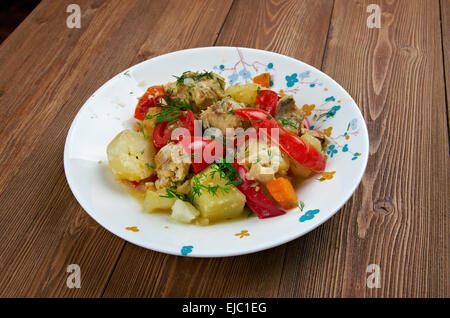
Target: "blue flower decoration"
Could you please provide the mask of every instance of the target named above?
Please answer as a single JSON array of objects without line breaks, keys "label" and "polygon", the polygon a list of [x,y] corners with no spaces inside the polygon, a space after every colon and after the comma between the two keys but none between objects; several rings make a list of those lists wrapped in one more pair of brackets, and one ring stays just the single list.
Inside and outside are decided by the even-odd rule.
[{"label": "blue flower decoration", "polygon": [[269,85],[269,87],[272,87],[274,84],[272,80],[270,80]]},{"label": "blue flower decoration", "polygon": [[249,79],[251,78],[251,74],[249,70],[248,72],[248,70],[244,68],[244,70],[243,68],[240,72],[239,70],[239,75],[244,79]]},{"label": "blue flower decoration", "polygon": [[325,99],[326,102],[332,101],[335,101],[335,97],[333,96],[331,96]]},{"label": "blue flower decoration", "polygon": [[297,78],[297,73],[293,73],[293,74],[289,76],[289,75],[285,77],[285,78],[287,82],[286,86],[289,87],[293,87],[295,83],[299,81]]},{"label": "blue flower decoration", "polygon": [[352,130],[356,130],[358,127],[358,121],[356,118],[354,119],[350,122],[350,127]]},{"label": "blue flower decoration", "polygon": [[239,75],[235,73],[228,76],[228,81],[230,85],[232,85],[238,80],[239,76]]},{"label": "blue flower decoration", "polygon": [[361,154],[362,153],[354,153],[353,156],[352,160],[356,160]]},{"label": "blue flower decoration", "polygon": [[348,144],[345,144],[343,148],[342,147],[342,152],[347,152],[348,150]]},{"label": "blue flower decoration", "polygon": [[273,67],[273,63],[268,63],[267,67],[268,69],[272,69]]},{"label": "blue flower decoration", "polygon": [[333,145],[329,145],[328,149],[327,154],[330,155],[330,156],[332,159],[334,154],[335,154],[339,152],[335,149],[335,145],[331,144]]},{"label": "blue flower decoration", "polygon": [[224,65],[220,65],[219,67],[222,71],[223,70],[225,66]]},{"label": "blue flower decoration", "polygon": [[183,246],[181,250],[181,254],[184,256],[188,256],[187,255],[192,252],[193,246]]},{"label": "blue flower decoration", "polygon": [[310,85],[311,88],[315,87],[316,84],[313,83],[311,84]]},{"label": "blue flower decoration", "polygon": [[334,116],[336,113],[341,107],[342,106],[333,106],[331,110],[326,114],[326,118],[328,118]]},{"label": "blue flower decoration", "polygon": [[304,222],[308,220],[310,220],[314,218],[315,214],[319,213],[321,211],[318,209],[314,209],[316,210],[310,210],[306,211],[304,215],[302,215],[299,219],[300,222]]},{"label": "blue flower decoration", "polygon": [[306,71],[301,73],[297,76],[301,79],[308,78],[310,75],[310,71]]}]

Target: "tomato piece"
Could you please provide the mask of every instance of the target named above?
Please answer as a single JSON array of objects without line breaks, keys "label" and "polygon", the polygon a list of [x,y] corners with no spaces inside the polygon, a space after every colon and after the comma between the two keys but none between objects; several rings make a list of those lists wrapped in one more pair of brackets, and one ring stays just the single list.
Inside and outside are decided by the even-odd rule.
[{"label": "tomato piece", "polygon": [[256,97],[255,104],[260,106],[258,107],[263,110],[268,112],[270,115],[275,116],[275,113],[278,102],[280,98],[280,96],[275,92],[271,90],[260,90]]},{"label": "tomato piece", "polygon": [[153,142],[156,148],[160,148],[164,147],[168,142],[173,141],[172,134],[177,128],[184,128],[188,130],[191,136],[195,135],[194,134],[196,125],[195,120],[196,120],[195,116],[192,111],[188,110],[183,112],[183,114],[179,116],[177,121],[173,123],[163,122],[157,123],[153,132]]},{"label": "tomato piece", "polygon": [[[197,136],[193,136],[190,138],[181,138],[180,142],[183,147],[189,155],[191,159],[192,168],[194,173],[198,173],[206,168],[216,161],[223,157],[223,145],[218,141]],[[217,153],[216,150],[220,150]]]},{"label": "tomato piece", "polygon": [[162,85],[153,86],[149,87],[145,93],[140,97],[137,105],[135,111],[134,117],[139,120],[144,120],[146,115],[149,108],[154,107],[160,107],[158,104],[160,100],[159,97],[164,95],[164,89]]},{"label": "tomato piece", "polygon": [[[266,134],[273,142],[278,144],[281,149],[293,159],[305,167],[316,172],[320,173],[324,171],[326,164],[326,157],[310,144],[298,136],[287,131],[280,126],[275,118],[267,112],[260,109],[249,108],[247,109],[240,109],[234,110],[235,114],[244,118],[250,121],[252,125],[258,128],[266,128]],[[278,129],[279,138],[277,140],[271,137],[272,128]]]},{"label": "tomato piece", "polygon": [[140,100],[135,110],[134,117],[135,118],[139,120],[144,120],[148,111],[151,107],[160,107],[156,104],[160,101],[158,97],[154,98],[150,98],[142,102]]}]

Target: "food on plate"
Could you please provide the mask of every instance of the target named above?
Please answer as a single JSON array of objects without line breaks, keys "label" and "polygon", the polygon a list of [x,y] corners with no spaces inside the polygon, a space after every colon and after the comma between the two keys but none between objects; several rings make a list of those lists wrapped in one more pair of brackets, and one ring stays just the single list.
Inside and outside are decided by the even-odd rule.
[{"label": "food on plate", "polygon": [[329,141],[324,133],[312,129],[304,112],[298,108],[293,96],[280,94],[270,89],[270,73],[264,73],[254,77],[252,82],[225,87],[225,79],[216,73],[186,71],[170,83],[149,87],[139,99],[134,114],[136,121],[135,128],[122,131],[108,144],[107,153],[110,168],[115,177],[137,198],[141,198],[143,210],[148,213],[165,213],[175,222],[186,224],[208,225],[218,221],[234,219],[249,215],[249,209],[260,219],[283,215],[288,210],[299,206],[299,200],[293,184],[316,173],[324,172],[327,160],[326,149]]}]

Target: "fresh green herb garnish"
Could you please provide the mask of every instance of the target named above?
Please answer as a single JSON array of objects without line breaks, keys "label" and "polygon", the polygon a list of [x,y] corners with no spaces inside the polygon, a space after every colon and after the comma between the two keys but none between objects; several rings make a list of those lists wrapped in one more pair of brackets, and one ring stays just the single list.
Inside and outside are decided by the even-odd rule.
[{"label": "fresh green herb garnish", "polygon": [[226,185],[232,185],[237,186],[243,183],[243,181],[232,163],[227,162],[224,160],[220,160],[211,165],[212,170],[210,175],[212,179],[216,173],[218,173],[220,178],[223,179],[227,179],[227,181]]},{"label": "fresh green herb garnish", "polygon": [[179,199],[183,201],[190,202],[189,198],[188,198],[183,194],[178,193],[174,190],[172,189],[166,188],[166,195],[160,195],[160,197],[169,198],[175,198]]},{"label": "fresh green herb garnish", "polygon": [[272,149],[268,149],[267,154],[268,152],[268,159],[271,160],[272,160],[274,155],[272,151],[270,150]]},{"label": "fresh green herb garnish", "polygon": [[[184,80],[187,78],[191,78],[195,81],[198,81],[204,78],[214,79],[212,72],[209,72],[205,71],[196,75],[191,77],[187,77],[186,74],[192,72],[190,71],[184,71],[180,77],[174,76],[176,79],[177,85],[184,85]],[[222,88],[222,85],[221,86]]]},{"label": "fresh green herb garnish", "polygon": [[217,82],[218,82],[221,89],[223,90],[224,88],[224,81],[218,77],[216,77]]},{"label": "fresh green herb garnish", "polygon": [[145,134],[144,126],[142,122],[137,122],[138,126],[140,127],[143,134],[144,139],[148,139],[149,137],[149,136]]},{"label": "fresh green herb garnish", "polygon": [[168,122],[169,125],[174,123],[179,120],[179,117],[184,115],[183,111],[188,110],[193,110],[192,103],[188,100],[182,100],[178,98],[172,98],[169,90],[164,97],[167,104],[157,103],[158,106],[162,106],[160,113],[144,117],[147,119],[151,119],[156,118],[155,123]]},{"label": "fresh green herb garnish", "polygon": [[295,121],[284,117],[279,117],[279,121],[283,127],[285,126],[289,126],[295,128],[293,129],[298,129],[298,122]]},{"label": "fresh green herb garnish", "polygon": [[154,171],[155,168],[156,167],[148,163],[145,163],[145,166],[149,169],[153,169]]},{"label": "fresh green herb garnish", "polygon": [[299,201],[299,203],[290,202],[288,203],[294,206],[299,208],[301,212],[303,211],[304,207],[305,206],[303,201]]}]

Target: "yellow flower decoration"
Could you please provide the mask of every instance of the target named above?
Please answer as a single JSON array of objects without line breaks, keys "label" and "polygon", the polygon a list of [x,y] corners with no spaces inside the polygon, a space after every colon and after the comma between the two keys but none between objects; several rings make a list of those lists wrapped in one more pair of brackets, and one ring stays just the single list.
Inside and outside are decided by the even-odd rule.
[{"label": "yellow flower decoration", "polygon": [[327,127],[329,128],[323,130],[323,132],[324,132],[326,136],[330,137],[331,135],[331,134],[333,127],[329,126],[331,127]]},{"label": "yellow flower decoration", "polygon": [[250,236],[250,235],[247,230],[243,230],[239,233],[236,233],[235,236],[240,236],[238,237],[243,238],[245,236]]},{"label": "yellow flower decoration", "polygon": [[315,107],[315,104],[307,105],[309,104],[304,104],[302,107],[302,111],[304,111],[306,115],[306,116],[310,116],[312,111]]},{"label": "yellow flower decoration", "polygon": [[331,171],[329,172],[324,172],[322,173],[322,177],[318,180],[321,181],[330,180],[335,176],[333,175],[337,172],[335,171]]},{"label": "yellow flower decoration", "polygon": [[125,229],[133,232],[137,232],[140,230],[135,226],[131,227],[126,227]]}]

